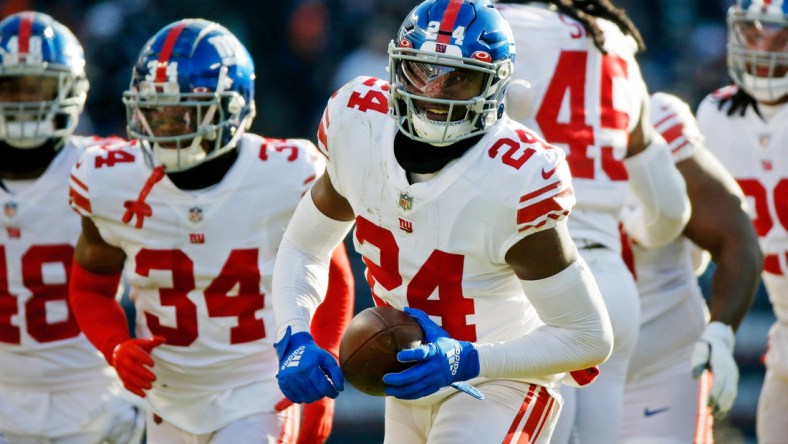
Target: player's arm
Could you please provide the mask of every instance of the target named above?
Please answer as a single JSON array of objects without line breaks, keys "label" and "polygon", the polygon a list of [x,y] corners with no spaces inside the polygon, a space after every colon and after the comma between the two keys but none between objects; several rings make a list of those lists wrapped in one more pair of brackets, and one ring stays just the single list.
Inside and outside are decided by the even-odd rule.
[{"label": "player's arm", "polygon": [[668,244],[681,234],[690,216],[690,205],[686,193],[686,184],[675,166],[667,143],[644,116],[648,111],[643,111],[639,123],[630,135],[627,156],[624,161],[628,172],[630,187],[643,205],[643,222],[628,230],[628,234],[641,245],[647,248],[657,248]]},{"label": "player's arm", "polygon": [[[333,253],[349,231],[354,221],[353,211],[346,199],[337,192],[327,172],[317,180],[309,193],[304,196],[295,211],[286,229],[276,257],[273,278],[273,305],[279,341],[275,345],[280,362],[280,370],[277,376],[280,388],[287,398],[296,403],[311,403],[326,396],[334,398],[343,390],[344,382],[335,356],[318,346],[310,333],[310,325],[317,309],[323,301],[329,286],[329,267]],[[333,330],[341,335],[339,328]],[[345,305],[346,310],[353,305]]]},{"label": "player's arm", "polygon": [[400,351],[397,358],[401,361],[422,361],[403,372],[384,375],[386,394],[403,399],[415,399],[429,395],[442,387],[449,385],[477,397],[483,396],[462,382],[478,376],[496,379],[538,377],[592,367],[605,361],[612,351],[613,334],[609,318],[598,288],[589,269],[578,255],[564,222],[557,226],[526,236],[508,250],[505,259],[521,280],[523,290],[545,325],[513,340],[491,343],[474,343],[452,339],[422,311],[406,307],[405,311],[418,321],[425,333],[426,346]]},{"label": "player's arm", "polygon": [[87,337],[111,364],[114,349],[117,344],[130,338],[125,315],[120,305],[115,298],[120,283],[121,273],[125,259],[125,254],[121,249],[107,244],[101,236],[97,227],[89,217],[82,217],[82,233],[77,240],[70,282],[70,302],[80,327]]},{"label": "player's arm", "polygon": [[715,157],[704,149],[698,149],[693,156],[678,163],[677,167],[686,180],[689,198],[693,206],[692,215],[684,231],[685,235],[697,245],[710,253],[716,266],[712,284],[710,304],[712,322],[720,322],[737,329],[753,301],[756,293],[763,262],[763,258],[753,226],[742,206],[741,192],[735,181]]},{"label": "player's arm", "polygon": [[560,223],[553,228],[527,236],[514,245],[506,254],[506,261],[521,280],[523,290],[545,325],[526,335],[512,341],[494,344],[478,344],[481,376],[496,378],[533,376],[565,372],[590,367],[604,362],[612,351],[612,327],[597,285],[587,266],[578,255],[565,223]]},{"label": "player's arm", "polygon": [[104,356],[109,364],[115,367],[120,378],[127,389],[141,397],[145,396],[144,390],[150,389],[156,376],[145,366],[153,366],[153,361],[149,354],[152,349],[164,342],[164,338],[131,339],[124,311],[115,298],[118,288],[125,259],[125,253],[120,249],[105,242],[93,221],[88,217],[82,217],[82,231],[76,245],[69,286],[69,301],[79,326],[87,338]]},{"label": "player's arm", "polygon": [[715,413],[724,414],[729,410],[735,398],[738,379],[738,370],[733,356],[734,334],[753,301],[757,290],[763,259],[753,227],[742,206],[742,198],[737,184],[716,158],[703,148],[696,150],[692,157],[679,162],[677,166],[686,179],[689,198],[693,205],[693,212],[684,234],[700,247],[710,252],[716,267],[712,283],[710,304],[711,310],[711,320],[696,346],[692,358],[693,373],[696,378],[707,368],[715,375],[708,402]]}]

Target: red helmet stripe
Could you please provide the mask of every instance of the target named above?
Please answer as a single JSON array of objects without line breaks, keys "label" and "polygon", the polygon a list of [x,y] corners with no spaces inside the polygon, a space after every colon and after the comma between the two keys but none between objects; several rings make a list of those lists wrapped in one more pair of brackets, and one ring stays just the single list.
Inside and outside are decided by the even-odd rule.
[{"label": "red helmet stripe", "polygon": [[465,0],[450,0],[450,1],[443,16],[439,30],[437,41],[444,44],[449,44],[456,20],[461,7]]},{"label": "red helmet stripe", "polygon": [[173,49],[179,35],[185,26],[185,23],[179,23],[170,30],[166,38],[162,49],[159,55],[155,82],[164,82],[167,80],[166,73],[166,69]]},{"label": "red helmet stripe", "polygon": [[34,13],[25,13],[20,16],[19,30],[18,41],[18,50],[20,54],[29,54],[29,48],[30,40],[32,29],[32,24],[34,16]]}]

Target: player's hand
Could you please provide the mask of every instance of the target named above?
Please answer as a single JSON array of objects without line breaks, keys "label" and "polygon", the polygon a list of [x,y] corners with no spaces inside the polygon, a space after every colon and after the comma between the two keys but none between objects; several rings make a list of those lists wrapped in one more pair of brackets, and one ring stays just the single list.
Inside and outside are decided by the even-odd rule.
[{"label": "player's hand", "polygon": [[146,397],[144,390],[149,390],[156,379],[155,374],[147,368],[154,366],[154,362],[150,354],[152,350],[165,342],[165,338],[161,336],[155,336],[151,338],[127,340],[116,346],[113,355],[112,364],[126,389],[135,394],[141,397]]},{"label": "player's hand", "polygon": [[406,307],[404,311],[418,321],[425,335],[425,344],[419,347],[400,351],[397,356],[399,362],[417,362],[414,366],[398,373],[391,373],[384,375],[383,380],[386,385],[386,394],[402,399],[417,399],[431,394],[448,385],[453,385],[457,388],[481,399],[483,395],[470,385],[456,383],[477,377],[480,370],[478,352],[472,343],[465,341],[458,341],[449,337],[448,333],[430,319],[423,311]]},{"label": "player's hand", "polygon": [[735,339],[732,327],[716,321],[710,323],[695,346],[691,361],[693,377],[698,378],[704,370],[709,369],[713,376],[713,380],[708,403],[714,415],[722,416],[726,414],[731,408],[736,396],[739,373],[733,354]]},{"label": "player's hand", "polygon": [[289,326],[282,340],[274,344],[279,360],[279,371],[276,375],[280,389],[284,395],[294,403],[311,403],[325,397],[336,398],[344,388],[344,380],[339,366],[333,355],[317,346],[309,332],[302,332],[294,334]]},{"label": "player's hand", "polygon": [[330,398],[323,398],[319,400],[305,405],[304,404],[300,429],[297,444],[321,444],[326,441],[332,430],[335,405],[335,401]]}]

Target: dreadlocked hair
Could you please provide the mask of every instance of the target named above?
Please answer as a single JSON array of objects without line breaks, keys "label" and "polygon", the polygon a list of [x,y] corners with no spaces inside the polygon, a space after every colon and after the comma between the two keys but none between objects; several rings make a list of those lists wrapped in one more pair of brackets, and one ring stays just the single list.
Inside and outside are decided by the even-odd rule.
[{"label": "dreadlocked hair", "polygon": [[726,104],[730,104],[726,112],[726,116],[732,116],[737,113],[740,116],[744,116],[747,110],[747,108],[751,106],[756,113],[761,116],[756,100],[741,88],[739,87],[736,92],[728,96],[721,98],[718,103],[718,109],[722,111]]},{"label": "dreadlocked hair", "polygon": [[558,11],[577,20],[584,28],[592,38],[595,45],[604,55],[608,52],[603,48],[605,40],[604,34],[596,22],[597,18],[605,19],[617,25],[622,32],[633,37],[637,44],[639,51],[645,50],[646,45],[638,29],[627,15],[625,9],[614,6],[610,0],[499,0],[498,3],[510,3],[523,4],[537,2],[549,4],[555,6]]}]

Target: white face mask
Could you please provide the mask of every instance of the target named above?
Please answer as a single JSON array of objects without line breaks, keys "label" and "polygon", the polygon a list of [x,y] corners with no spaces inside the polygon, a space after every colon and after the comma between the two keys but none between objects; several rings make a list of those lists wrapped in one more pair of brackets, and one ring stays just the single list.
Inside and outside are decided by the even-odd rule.
[{"label": "white face mask", "polygon": [[4,118],[0,118],[0,138],[13,147],[21,149],[29,149],[36,148],[55,136],[55,130],[52,118],[39,121],[8,122]]},{"label": "white face mask", "polygon": [[207,154],[200,144],[202,137],[197,137],[192,141],[191,145],[185,148],[164,148],[157,143],[153,144],[153,151],[157,161],[169,171],[175,172],[184,170],[196,165],[204,160]]},{"label": "white face mask", "polygon": [[415,132],[422,138],[432,140],[441,140],[445,143],[431,142],[432,145],[439,146],[449,145],[455,142],[463,136],[471,134],[474,128],[473,122],[469,120],[449,121],[449,122],[429,120],[420,113],[414,113],[410,115]]},{"label": "white face mask", "polygon": [[760,102],[773,102],[779,100],[788,94],[788,75],[780,78],[758,77],[743,71],[741,78],[742,88],[754,98]]}]

